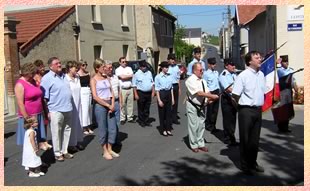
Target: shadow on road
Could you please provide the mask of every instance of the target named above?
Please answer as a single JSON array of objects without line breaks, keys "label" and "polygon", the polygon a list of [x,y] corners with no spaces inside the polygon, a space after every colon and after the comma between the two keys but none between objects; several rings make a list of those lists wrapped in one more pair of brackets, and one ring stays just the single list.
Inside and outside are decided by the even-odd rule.
[{"label": "shadow on road", "polygon": [[[220,155],[228,157],[233,163],[229,162],[225,162],[206,153],[202,158],[197,158],[183,157],[177,160],[161,162],[161,168],[163,172],[153,175],[142,180],[138,181],[130,177],[122,177],[118,179],[121,185],[136,186],[193,186],[227,186],[229,185],[234,186],[238,185],[243,186],[274,186],[295,185],[304,181],[304,173],[300,173],[304,171],[304,155],[303,136],[295,137],[294,132],[290,135],[278,135],[276,129],[271,129],[264,137],[260,139],[260,148],[259,155],[262,155],[259,164],[264,163],[265,173],[248,176],[238,170],[234,170],[234,168],[239,168],[239,147],[228,147],[220,151]],[[291,124],[292,129],[299,135],[303,135],[298,131],[303,131],[303,126],[299,125]],[[269,127],[273,121],[263,120],[263,128]],[[189,149],[188,136],[186,136],[182,139]]]},{"label": "shadow on road", "polygon": [[5,140],[6,139],[16,134],[16,132],[8,132],[10,133],[5,133],[4,136]]}]

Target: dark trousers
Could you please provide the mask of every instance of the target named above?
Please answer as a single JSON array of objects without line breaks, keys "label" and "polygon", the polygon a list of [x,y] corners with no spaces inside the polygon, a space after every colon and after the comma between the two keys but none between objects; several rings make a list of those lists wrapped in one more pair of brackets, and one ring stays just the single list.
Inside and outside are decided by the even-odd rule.
[{"label": "dark trousers", "polygon": [[222,111],[223,121],[224,134],[225,138],[229,138],[233,143],[235,140],[235,134],[234,136],[236,125],[236,115],[237,111],[235,107],[232,105],[232,101],[230,96],[223,94],[221,97],[221,107]]},{"label": "dark trousers", "polygon": [[179,92],[179,84],[173,84],[173,88],[174,100],[175,102],[173,106],[172,107],[172,119],[173,121],[177,121],[178,120],[177,117],[178,108]]},{"label": "dark trousers", "polygon": [[165,106],[161,107],[158,104],[159,120],[160,124],[160,128],[165,131],[170,130],[171,130],[172,120],[172,111],[171,113],[172,101],[171,90],[160,90],[159,92],[161,100]]},{"label": "dark trousers", "polygon": [[[207,105],[207,114],[205,123],[206,129],[210,130],[211,131],[216,129],[216,122],[218,113],[219,105],[219,100],[217,100],[213,102],[212,103]],[[213,94],[219,94],[219,89],[216,90],[210,92]]]},{"label": "dark trousers", "polygon": [[262,118],[262,112],[261,107],[257,108],[253,107],[241,106],[239,106],[239,113],[238,117],[239,125],[240,147],[240,152],[241,168],[252,168],[258,163],[256,163],[259,145],[259,141],[261,128]]},{"label": "dark trousers", "polygon": [[146,123],[148,122],[150,112],[150,108],[152,97],[152,92],[145,92],[138,90],[137,91],[139,98],[139,100],[137,100],[138,112],[138,116],[139,122]]},{"label": "dark trousers", "polygon": [[279,131],[285,132],[288,131],[289,127],[289,120],[287,120],[285,121],[280,122],[277,124]]}]

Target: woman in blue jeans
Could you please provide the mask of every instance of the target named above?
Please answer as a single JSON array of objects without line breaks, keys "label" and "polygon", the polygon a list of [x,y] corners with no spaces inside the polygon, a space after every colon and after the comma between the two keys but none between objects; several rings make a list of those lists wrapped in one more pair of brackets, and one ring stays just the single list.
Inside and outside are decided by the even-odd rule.
[{"label": "woman in blue jeans", "polygon": [[99,141],[102,146],[103,150],[103,157],[107,160],[111,160],[116,157],[120,156],[112,150],[112,146],[115,142],[117,132],[114,107],[115,109],[115,101],[111,83],[107,75],[107,71],[106,64],[102,59],[96,59],[93,66],[96,73],[91,80],[91,90],[93,98],[95,101],[95,110],[94,110],[99,131]]}]

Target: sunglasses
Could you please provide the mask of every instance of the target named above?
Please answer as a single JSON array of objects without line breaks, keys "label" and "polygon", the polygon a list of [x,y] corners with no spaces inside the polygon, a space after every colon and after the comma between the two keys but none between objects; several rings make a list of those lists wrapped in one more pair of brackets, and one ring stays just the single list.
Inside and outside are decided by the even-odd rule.
[{"label": "sunglasses", "polygon": [[88,66],[88,64],[82,64],[83,68],[85,66]]}]

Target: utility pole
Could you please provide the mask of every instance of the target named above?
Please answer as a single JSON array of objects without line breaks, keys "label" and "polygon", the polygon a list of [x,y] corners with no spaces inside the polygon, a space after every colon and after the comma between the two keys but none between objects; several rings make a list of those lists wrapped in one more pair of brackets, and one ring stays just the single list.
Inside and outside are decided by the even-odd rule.
[{"label": "utility pole", "polygon": [[222,57],[225,58],[226,58],[226,42],[225,38],[226,34],[225,36],[224,20],[225,16],[224,18],[225,13],[222,13]]},{"label": "utility pole", "polygon": [[231,49],[232,51],[231,46],[231,28],[230,24],[231,20],[231,14],[230,5],[228,5],[227,8],[227,16],[228,14],[227,21],[227,28],[228,32],[227,30],[228,35],[227,33],[228,39],[228,43],[227,41],[228,47],[228,58],[229,58],[231,54]]}]

